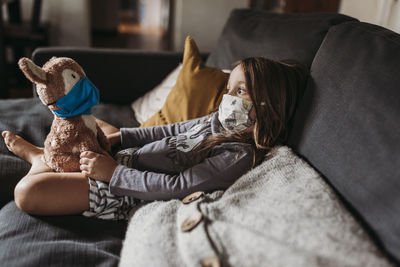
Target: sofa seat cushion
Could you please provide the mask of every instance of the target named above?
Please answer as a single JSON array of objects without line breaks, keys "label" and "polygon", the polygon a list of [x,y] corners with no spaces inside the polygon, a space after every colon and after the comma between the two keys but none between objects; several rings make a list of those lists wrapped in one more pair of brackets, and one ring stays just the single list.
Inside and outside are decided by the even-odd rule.
[{"label": "sofa seat cushion", "polygon": [[347,22],[331,28],[316,55],[311,68],[311,79],[305,91],[290,137],[290,144],[316,168],[320,171],[365,221],[383,246],[398,260],[400,260],[400,168],[400,89],[400,63],[399,59],[400,43],[400,35],[376,25],[357,22]]},{"label": "sofa seat cushion", "polygon": [[89,218],[81,216],[31,216],[21,211],[16,206],[13,201],[3,207],[0,211],[0,257],[2,266],[117,266],[120,258],[120,252],[126,229],[126,221],[107,221]]},{"label": "sofa seat cushion", "polygon": [[215,50],[212,52],[207,60],[206,65],[216,67],[222,69],[230,69],[235,62],[246,57],[259,56],[277,60],[282,59],[292,59],[297,60],[309,67],[325,35],[330,27],[337,24],[356,19],[340,14],[322,14],[317,13],[311,14],[284,14],[272,13],[260,10],[242,9],[237,9],[232,11],[228,20],[219,39]]}]

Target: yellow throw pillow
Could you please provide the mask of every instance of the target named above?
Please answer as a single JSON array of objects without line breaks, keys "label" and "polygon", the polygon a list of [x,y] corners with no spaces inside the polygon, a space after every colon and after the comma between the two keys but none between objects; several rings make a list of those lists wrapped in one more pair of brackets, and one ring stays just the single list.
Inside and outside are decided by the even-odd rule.
[{"label": "yellow throw pillow", "polygon": [[183,58],[182,68],[179,74],[175,85],[167,97],[163,107],[145,122],[141,124],[141,127],[145,127],[168,124],[188,120],[206,115],[217,109],[222,99],[229,75],[216,68],[206,67],[202,60],[197,46],[192,37],[188,36],[185,41],[184,53]]}]

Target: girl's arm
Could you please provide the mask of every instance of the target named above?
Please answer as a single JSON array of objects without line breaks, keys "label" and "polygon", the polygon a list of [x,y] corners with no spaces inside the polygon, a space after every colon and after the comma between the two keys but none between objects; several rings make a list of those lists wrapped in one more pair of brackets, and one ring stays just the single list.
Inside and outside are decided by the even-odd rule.
[{"label": "girl's arm", "polygon": [[157,126],[141,128],[121,128],[121,144],[122,148],[139,147],[152,142],[160,140],[168,136],[175,136],[181,133],[185,132],[193,126],[200,123],[210,117],[207,115],[203,117],[185,121],[172,124]]},{"label": "girl's arm", "polygon": [[[98,128],[100,128],[103,133],[104,137],[103,136],[99,138],[99,140],[106,139],[111,147],[119,146],[121,143],[120,130],[112,125],[106,122],[95,117],[95,120]],[[104,144],[104,141],[102,147],[104,147],[108,146],[108,144]],[[102,135],[99,130],[100,135]]]},{"label": "girl's arm", "polygon": [[108,123],[95,117],[95,120],[98,126],[99,127],[100,127],[106,136],[116,132],[119,132],[119,129]]},{"label": "girl's arm", "polygon": [[111,148],[113,148],[121,145],[121,132],[119,131],[117,132],[115,132],[108,135],[106,137],[111,146]]},{"label": "girl's arm", "polygon": [[198,191],[213,191],[218,189],[222,190],[227,188],[238,178],[251,168],[253,159],[253,151],[250,149],[239,151],[225,151],[222,153],[206,159],[201,163],[194,166],[176,175],[171,175],[146,171],[140,171],[136,169],[126,167],[122,165],[118,165],[115,169],[110,182],[110,192],[116,195],[126,195],[145,200],[166,200],[179,198],[183,198],[189,194]]}]

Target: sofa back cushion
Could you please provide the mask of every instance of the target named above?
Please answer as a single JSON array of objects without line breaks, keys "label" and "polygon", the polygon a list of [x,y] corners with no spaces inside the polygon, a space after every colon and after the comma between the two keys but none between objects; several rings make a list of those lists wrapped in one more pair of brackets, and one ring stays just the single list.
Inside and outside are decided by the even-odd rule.
[{"label": "sofa back cushion", "polygon": [[326,33],[331,26],[344,22],[356,19],[344,15],[338,14],[317,13],[311,14],[281,14],[268,12],[260,10],[244,9],[235,9],[232,12],[220,36],[215,50],[212,52],[207,60],[206,65],[216,67],[222,69],[231,69],[233,63],[241,59],[254,56],[260,56],[276,60],[283,59],[292,59],[297,60],[309,67]]},{"label": "sofa back cushion", "polygon": [[311,77],[296,116],[289,143],[315,167],[319,170],[367,224],[386,249],[400,261],[400,125],[400,62],[399,58],[400,44],[400,35],[375,25],[357,22],[348,22],[331,28],[316,55],[311,67]]}]

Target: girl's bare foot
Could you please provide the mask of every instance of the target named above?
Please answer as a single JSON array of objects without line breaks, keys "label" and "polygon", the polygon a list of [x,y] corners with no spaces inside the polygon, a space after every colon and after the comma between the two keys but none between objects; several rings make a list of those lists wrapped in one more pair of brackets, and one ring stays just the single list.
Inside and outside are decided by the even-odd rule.
[{"label": "girl's bare foot", "polygon": [[37,157],[41,157],[43,154],[43,149],[35,146],[25,140],[21,137],[14,134],[8,131],[2,131],[2,136],[4,139],[5,144],[9,150],[17,156],[27,161],[32,164],[33,160]]}]

